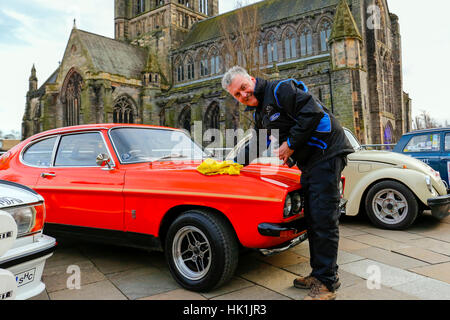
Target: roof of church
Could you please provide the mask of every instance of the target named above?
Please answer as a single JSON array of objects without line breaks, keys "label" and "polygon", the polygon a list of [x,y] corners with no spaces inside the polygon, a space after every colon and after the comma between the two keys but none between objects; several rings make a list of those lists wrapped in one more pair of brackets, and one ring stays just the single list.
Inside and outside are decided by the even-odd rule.
[{"label": "roof of church", "polygon": [[146,67],[147,63],[148,53],[146,49],[128,44],[106,37],[76,29],[81,41],[87,50],[96,70],[116,75],[121,75],[128,78],[141,79],[141,73]]},{"label": "roof of church", "polygon": [[[294,16],[323,8],[337,5],[340,0],[265,0],[246,7],[244,8],[256,8],[258,11],[259,24],[262,25],[275,21],[288,18]],[[210,40],[222,36],[221,26],[225,20],[230,20],[225,23],[233,24],[236,18],[236,13],[243,8],[203,20],[194,25],[181,48],[185,48],[194,44]]]}]

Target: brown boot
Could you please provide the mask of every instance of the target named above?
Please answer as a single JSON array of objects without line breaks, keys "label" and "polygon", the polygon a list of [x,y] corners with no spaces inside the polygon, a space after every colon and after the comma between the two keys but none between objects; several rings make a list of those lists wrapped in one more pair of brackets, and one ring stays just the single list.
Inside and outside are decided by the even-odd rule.
[{"label": "brown boot", "polygon": [[301,277],[294,280],[293,285],[294,283],[294,287],[301,289],[310,289],[315,280],[317,280],[316,278],[310,275],[310,276],[305,277]]},{"label": "brown boot", "polygon": [[312,284],[310,293],[303,299],[306,300],[335,300],[336,298],[336,293],[331,291],[322,283],[318,280],[316,279]]}]

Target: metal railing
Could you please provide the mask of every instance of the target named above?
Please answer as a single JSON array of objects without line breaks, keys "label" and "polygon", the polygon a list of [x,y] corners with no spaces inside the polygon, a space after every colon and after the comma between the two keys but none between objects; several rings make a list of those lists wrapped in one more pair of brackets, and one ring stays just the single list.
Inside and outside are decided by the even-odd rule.
[{"label": "metal railing", "polygon": [[383,150],[392,151],[396,144],[372,144],[370,145],[361,145],[362,148],[368,150]]}]

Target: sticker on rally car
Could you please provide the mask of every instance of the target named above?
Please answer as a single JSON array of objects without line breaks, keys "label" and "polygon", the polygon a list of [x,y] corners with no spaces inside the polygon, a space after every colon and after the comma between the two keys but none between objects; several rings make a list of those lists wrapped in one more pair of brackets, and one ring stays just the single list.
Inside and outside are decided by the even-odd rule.
[{"label": "sticker on rally car", "polygon": [[15,275],[16,277],[17,286],[20,287],[25,285],[34,281],[35,278],[36,268],[32,269]]}]

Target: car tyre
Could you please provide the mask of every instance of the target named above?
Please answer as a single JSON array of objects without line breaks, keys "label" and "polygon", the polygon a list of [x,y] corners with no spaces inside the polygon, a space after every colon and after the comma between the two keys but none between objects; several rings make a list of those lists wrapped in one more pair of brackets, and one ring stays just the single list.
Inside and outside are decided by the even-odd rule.
[{"label": "car tyre", "polygon": [[169,227],[165,243],[165,254],[169,267],[171,273],[175,280],[183,287],[191,291],[206,292],[218,287],[229,281],[233,276],[237,266],[239,253],[238,243],[234,232],[231,227],[223,217],[211,212],[194,210],[186,212],[177,218]]},{"label": "car tyre", "polygon": [[418,216],[419,208],[415,195],[407,187],[400,183],[395,181],[384,181],[374,185],[367,193],[365,204],[366,213],[371,222],[376,226],[380,228],[392,230],[402,230],[411,226]]}]

